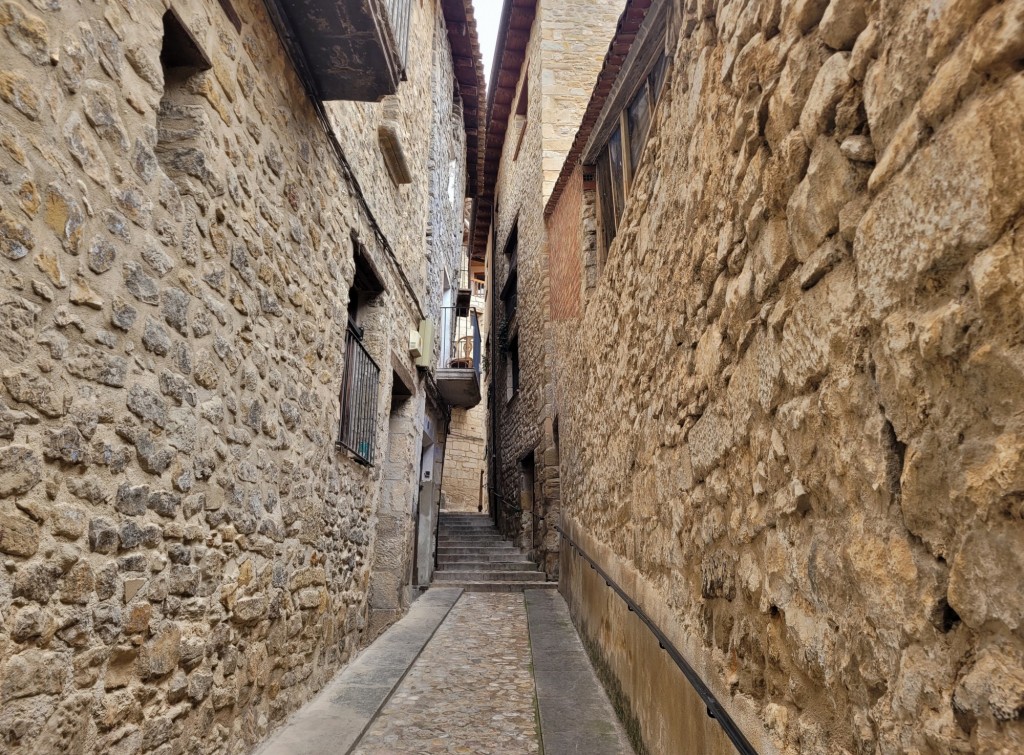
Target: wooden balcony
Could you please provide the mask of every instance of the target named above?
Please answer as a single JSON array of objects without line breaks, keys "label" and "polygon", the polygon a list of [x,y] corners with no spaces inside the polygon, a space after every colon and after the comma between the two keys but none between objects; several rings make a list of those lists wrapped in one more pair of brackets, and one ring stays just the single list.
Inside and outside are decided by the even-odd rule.
[{"label": "wooden balcony", "polygon": [[299,47],[320,99],[327,101],[336,100],[377,101],[397,91],[399,83],[404,77],[411,20],[411,0],[273,0],[290,29],[292,39]]}]

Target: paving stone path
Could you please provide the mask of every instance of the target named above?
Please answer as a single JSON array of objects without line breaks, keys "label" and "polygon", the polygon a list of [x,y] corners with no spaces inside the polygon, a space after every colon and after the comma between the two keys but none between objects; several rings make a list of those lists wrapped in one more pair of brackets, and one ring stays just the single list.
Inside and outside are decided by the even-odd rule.
[{"label": "paving stone path", "polygon": [[464,593],[361,740],[355,751],[358,755],[400,755],[406,753],[469,753],[484,755],[516,755],[540,752],[526,609],[522,593]]}]

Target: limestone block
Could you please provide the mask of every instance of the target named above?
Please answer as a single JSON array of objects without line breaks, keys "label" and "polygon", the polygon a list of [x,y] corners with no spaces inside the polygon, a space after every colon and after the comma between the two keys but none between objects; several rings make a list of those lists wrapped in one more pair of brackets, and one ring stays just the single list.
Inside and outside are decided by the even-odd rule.
[{"label": "limestone block", "polygon": [[0,552],[21,557],[32,557],[38,549],[40,536],[38,526],[26,517],[13,513],[0,513]]},{"label": "limestone block", "polygon": [[999,621],[1013,632],[1024,623],[1024,599],[1015,587],[1024,572],[1024,528],[1017,521],[997,521],[988,526],[976,525],[969,531],[951,564],[948,595],[949,603],[969,627],[980,628],[988,621]]}]

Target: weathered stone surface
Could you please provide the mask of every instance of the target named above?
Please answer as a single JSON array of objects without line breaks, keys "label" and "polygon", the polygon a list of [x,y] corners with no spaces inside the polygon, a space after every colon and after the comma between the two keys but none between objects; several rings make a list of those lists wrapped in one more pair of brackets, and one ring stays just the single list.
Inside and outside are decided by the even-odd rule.
[{"label": "weathered stone surface", "polygon": [[41,694],[54,694],[62,691],[67,673],[66,668],[56,653],[29,649],[11,657],[4,665],[0,685],[0,697],[5,703],[14,699]]},{"label": "weathered stone surface", "polygon": [[13,445],[0,447],[0,498],[23,495],[31,490],[39,483],[42,478],[41,460],[31,448]]},{"label": "weathered stone surface", "polygon": [[40,540],[39,527],[27,517],[14,513],[6,513],[0,512],[0,552],[22,557],[32,557],[38,549]]},{"label": "weathered stone surface", "polygon": [[177,666],[180,655],[180,646],[182,637],[180,629],[174,624],[169,622],[160,626],[156,631],[152,639],[143,646],[139,655],[139,665],[143,678],[162,676],[170,673]]},{"label": "weathered stone surface", "polygon": [[[381,109],[342,101],[328,104],[344,163],[300,84],[262,5],[238,6],[244,29],[238,33],[220,8],[188,0],[174,11],[214,68],[196,73],[162,62],[164,4],[84,4],[55,0],[0,0],[0,478],[0,751],[175,753],[184,750],[244,752],[320,688],[365,639],[374,550],[388,551],[385,567],[405,577],[411,555],[410,522],[393,542],[374,539],[374,516],[383,499],[407,502],[415,495],[424,415],[430,409],[406,344],[423,317],[439,320],[442,282],[458,280],[468,178],[463,108],[484,90],[453,97],[454,68],[444,11],[437,3],[411,6],[407,80],[396,99],[406,155],[417,168],[412,183],[398,188],[382,167],[377,137]],[[367,469],[335,448],[350,285],[356,278],[353,249],[357,239],[381,277],[386,291],[360,308],[367,348],[380,365],[397,359],[415,394],[393,417],[401,449],[386,457],[391,432],[383,399],[374,428],[375,466]],[[29,650],[45,652],[62,685],[5,693],[7,663]],[[319,575],[300,602],[287,588],[292,573],[309,568]],[[386,397],[392,375],[385,369],[376,388]],[[433,238],[423,251],[428,218]]]},{"label": "weathered stone surface", "polygon": [[[527,236],[537,208],[513,189],[529,158],[527,133],[518,160],[504,152],[496,226],[489,229],[496,286],[504,286],[509,266],[496,251],[518,222],[520,393],[506,392],[502,345],[492,352],[499,429],[495,447],[517,452],[493,484],[502,500],[560,502],[562,525],[689,649],[719,699],[730,700],[760,752],[995,752],[1020,750],[1024,610],[1020,490],[1024,490],[1024,403],[1023,131],[1020,2],[878,3],[849,0],[748,3],[728,1],[679,4],[671,71],[611,245],[604,249],[598,200],[574,170],[547,216],[546,235]],[[604,658],[652,751],[682,752],[695,741],[668,723],[685,701],[635,680],[636,658],[621,655],[632,617],[609,615],[605,589],[564,546],[559,565],[577,624]],[[542,474],[556,415],[560,438],[558,493],[549,500]],[[524,262],[531,248],[546,250],[544,273],[525,286]],[[537,478],[529,496],[524,458]],[[524,514],[527,534],[538,525]]]},{"label": "weathered stone surface", "polygon": [[68,361],[68,370],[72,375],[112,387],[119,388],[125,385],[127,378],[128,363],[124,358],[106,354],[101,351],[85,346],[80,346],[74,357]]}]

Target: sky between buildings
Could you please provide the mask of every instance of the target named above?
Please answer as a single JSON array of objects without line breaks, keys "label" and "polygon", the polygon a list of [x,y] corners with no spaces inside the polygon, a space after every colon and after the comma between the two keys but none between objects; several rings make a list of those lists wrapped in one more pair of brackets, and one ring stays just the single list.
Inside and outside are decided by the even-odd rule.
[{"label": "sky between buildings", "polygon": [[493,60],[494,50],[503,4],[503,0],[473,0],[476,21],[486,79],[489,86],[491,65]]}]

